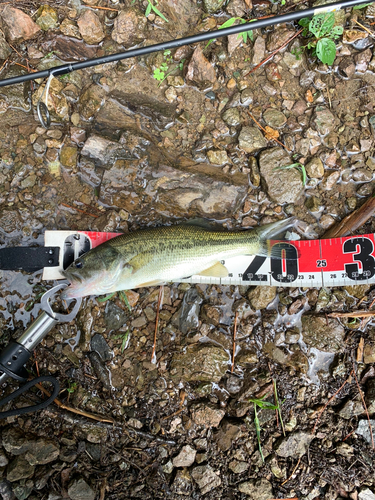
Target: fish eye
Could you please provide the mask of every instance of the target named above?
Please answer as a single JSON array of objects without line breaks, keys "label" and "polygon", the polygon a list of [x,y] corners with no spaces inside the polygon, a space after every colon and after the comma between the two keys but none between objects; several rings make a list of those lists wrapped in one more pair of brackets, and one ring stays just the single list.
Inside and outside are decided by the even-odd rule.
[{"label": "fish eye", "polygon": [[81,261],[77,261],[75,262],[75,266],[77,269],[81,269],[83,266],[83,262]]}]

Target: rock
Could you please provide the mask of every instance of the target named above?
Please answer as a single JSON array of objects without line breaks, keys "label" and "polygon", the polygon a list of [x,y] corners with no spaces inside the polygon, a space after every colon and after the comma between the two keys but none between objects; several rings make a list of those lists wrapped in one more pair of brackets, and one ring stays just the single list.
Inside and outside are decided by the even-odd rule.
[{"label": "rock", "polygon": [[239,148],[248,153],[254,153],[267,146],[267,141],[264,137],[259,129],[255,127],[250,127],[246,126],[242,128],[238,138],[239,140]]},{"label": "rock", "polygon": [[174,380],[185,380],[189,382],[196,381],[219,382],[222,377],[225,373],[228,367],[228,356],[222,348],[210,345],[187,346],[186,352],[174,354],[172,359],[170,372],[171,376]]},{"label": "rock", "polygon": [[222,117],[224,121],[227,125],[235,127],[239,125],[241,121],[240,118],[240,114],[238,108],[230,108],[224,112],[222,116]]},{"label": "rock", "polygon": [[114,161],[117,150],[119,150],[120,146],[119,144],[97,135],[92,135],[87,139],[81,152],[81,155],[93,159],[95,163],[101,166],[107,166]]},{"label": "rock", "polygon": [[253,93],[251,89],[247,88],[241,92],[241,98],[240,96],[241,103],[245,106],[249,106],[253,101]]},{"label": "rock", "polygon": [[243,41],[242,36],[241,36],[238,34],[228,35],[228,45],[227,47],[229,56],[232,56],[233,52],[240,46]]},{"label": "rock", "polygon": [[212,150],[207,152],[208,159],[211,164],[221,165],[225,165],[229,161],[227,153],[225,150]]},{"label": "rock", "polygon": [[263,178],[266,183],[269,197],[274,201],[281,204],[286,203],[295,203],[301,195],[303,191],[303,184],[300,172],[296,169],[283,169],[278,167],[289,166],[292,162],[288,154],[282,149],[277,147],[261,152],[259,160],[260,171]]},{"label": "rock", "polygon": [[109,361],[111,360],[113,356],[111,351],[105,339],[104,338],[101,334],[96,333],[92,338],[91,341],[91,350],[97,352],[101,358],[104,362]]},{"label": "rock", "polygon": [[372,56],[372,50],[369,48],[359,53],[354,56],[354,59],[356,63],[356,71],[362,73],[366,72],[368,65],[371,60]]},{"label": "rock", "polygon": [[60,446],[53,441],[41,438],[33,442],[26,453],[24,457],[32,466],[50,463],[58,458],[60,450]]},{"label": "rock", "polygon": [[263,478],[262,479],[246,481],[238,485],[238,490],[243,493],[244,493],[252,500],[268,500],[274,497],[271,483],[267,480]]},{"label": "rock", "polygon": [[308,210],[312,212],[316,212],[320,211],[323,206],[323,202],[321,198],[320,197],[312,196],[308,198],[307,198],[305,202],[305,206]]},{"label": "rock", "polygon": [[77,24],[73,21],[67,18],[65,18],[61,23],[59,28],[61,32],[62,33],[66,36],[75,38],[80,39],[82,38],[79,31]]},{"label": "rock", "polygon": [[364,363],[367,364],[375,363],[375,347],[374,345],[366,344],[364,350]]},{"label": "rock", "polygon": [[358,500],[375,500],[375,495],[373,491],[372,491],[368,488],[361,490],[358,496]]},{"label": "rock", "polygon": [[340,74],[345,78],[351,78],[354,76],[356,68],[354,63],[352,57],[343,57],[340,61],[338,67]]},{"label": "rock", "polygon": [[69,486],[68,489],[68,495],[71,500],[94,500],[96,496],[95,492],[86,482],[83,478],[74,480]]},{"label": "rock", "polygon": [[189,498],[193,487],[191,475],[187,469],[182,470],[178,470],[172,485],[173,492],[179,495],[183,495]]},{"label": "rock", "polygon": [[105,34],[102,27],[99,17],[91,10],[87,9],[83,13],[79,18],[77,22],[80,34],[85,42],[88,44],[97,44],[105,38]]},{"label": "rock", "polygon": [[181,450],[179,454],[174,458],[172,462],[174,467],[188,467],[192,465],[194,463],[196,454],[196,450],[190,446],[186,444]]},{"label": "rock", "polygon": [[255,67],[257,65],[264,60],[266,47],[265,40],[260,34],[256,39],[254,43],[253,50],[253,57],[252,62]]},{"label": "rock", "polygon": [[105,312],[105,321],[107,329],[112,330],[117,330],[122,327],[128,318],[128,316],[126,312],[112,301],[107,301]]},{"label": "rock", "polygon": [[26,438],[24,434],[20,429],[10,427],[2,431],[2,442],[3,446],[7,452],[13,455],[20,455],[25,453],[29,449],[30,445],[30,441]]},{"label": "rock", "polygon": [[334,131],[335,121],[335,116],[327,108],[321,107],[317,107],[315,113],[313,120],[315,124],[316,129],[323,137],[330,133]]},{"label": "rock", "polygon": [[249,469],[250,465],[249,463],[242,461],[234,460],[230,462],[228,466],[232,471],[232,472],[236,474],[240,474],[244,472]]},{"label": "rock", "polygon": [[213,14],[220,10],[222,7],[225,1],[226,0],[203,0],[204,9],[205,9],[207,13],[212,14]]},{"label": "rock", "polygon": [[6,5],[0,12],[0,16],[2,20],[3,28],[6,38],[9,42],[16,43],[34,38],[40,32],[40,27],[24,12],[10,5]]},{"label": "rock", "polygon": [[15,500],[16,498],[13,489],[8,481],[1,479],[0,480],[0,495],[2,499],[3,500]]},{"label": "rock", "polygon": [[241,430],[239,426],[236,426],[227,422],[224,423],[224,424],[216,435],[215,439],[219,448],[224,452],[228,451],[232,446],[241,433]]},{"label": "rock", "polygon": [[370,285],[351,285],[353,286],[348,286],[344,287],[344,288],[348,294],[358,299],[362,299],[369,291],[371,287]]},{"label": "rock", "polygon": [[189,331],[198,327],[199,323],[199,318],[200,306],[203,300],[198,291],[197,287],[191,287],[184,295],[179,317],[179,328],[181,332],[185,334]]},{"label": "rock", "polygon": [[285,124],[287,120],[286,116],[281,112],[275,109],[271,108],[268,108],[263,114],[263,118],[267,125],[268,125],[273,128],[282,128]]},{"label": "rock", "polygon": [[[365,441],[371,445],[372,441],[370,432],[369,423],[367,419],[362,419],[364,420],[360,420],[357,428],[355,432],[358,435],[362,436],[365,440]],[[375,420],[370,420],[370,422],[372,429],[375,429]]]},{"label": "rock", "polygon": [[[69,108],[66,97],[62,93],[64,88],[64,84],[56,78],[52,78],[49,89],[48,109],[52,117],[60,121],[69,121]],[[42,95],[44,91],[45,85],[40,85],[37,91],[33,93],[32,98],[32,103],[36,106]]]},{"label": "rock", "polygon": [[61,150],[60,155],[60,160],[61,164],[69,168],[73,168],[77,166],[77,161],[78,151],[76,147],[64,145]]},{"label": "rock", "polygon": [[277,455],[284,458],[291,457],[297,459],[301,457],[306,453],[309,446],[311,442],[315,437],[309,433],[300,431],[291,434],[286,437],[281,438],[274,448]]},{"label": "rock", "polygon": [[194,51],[194,52],[188,66],[186,75],[186,79],[193,81],[196,83],[216,83],[216,73],[214,68],[210,62],[206,58],[203,54],[203,50],[199,44]]},{"label": "rock", "polygon": [[340,417],[349,420],[364,413],[364,409],[360,400],[350,400],[345,403],[345,405],[340,409],[339,413]]},{"label": "rock", "polygon": [[277,287],[263,286],[258,286],[248,292],[248,298],[253,309],[255,310],[264,309],[275,299],[277,291]]},{"label": "rock", "polygon": [[6,42],[2,34],[0,32],[0,60],[5,60],[11,54],[11,50],[9,46]]},{"label": "rock", "polygon": [[344,327],[335,319],[329,318],[327,323],[326,317],[320,316],[302,316],[302,337],[304,342],[310,347],[314,347],[319,350],[326,352],[339,352],[342,348],[345,332]]},{"label": "rock", "polygon": [[307,175],[311,178],[322,178],[324,175],[324,167],[323,162],[319,159],[321,158],[314,158],[306,164],[305,167]]},{"label": "rock", "polygon": [[8,465],[7,470],[7,480],[11,482],[17,481],[31,477],[34,474],[35,466],[29,464],[29,463],[23,456],[18,456]]},{"label": "rock", "polygon": [[43,31],[47,31],[56,27],[58,22],[58,15],[55,9],[48,5],[41,5],[37,12],[37,18],[36,22]]},{"label": "rock", "polygon": [[0,452],[0,467],[5,467],[9,462],[9,461],[5,454],[1,449]]},{"label": "rock", "polygon": [[294,35],[294,32],[284,27],[278,27],[270,33],[267,39],[267,50],[268,52],[272,52],[279,48],[282,45],[290,38]]},{"label": "rock", "polygon": [[144,15],[139,15],[134,9],[122,10],[116,19],[115,18],[113,29],[111,36],[114,41],[122,45],[129,46],[144,39],[144,31],[147,25],[147,20]]},{"label": "rock", "polygon": [[96,351],[88,352],[88,357],[90,361],[96,375],[106,389],[110,390],[112,386],[108,369],[104,364],[100,356]]},{"label": "rock", "polygon": [[191,408],[191,417],[193,421],[196,425],[206,427],[204,428],[218,427],[225,414],[224,410],[217,409],[203,404],[199,404]]},{"label": "rock", "polygon": [[192,470],[191,474],[194,480],[198,485],[201,491],[202,495],[216,488],[221,485],[221,480],[218,474],[208,465],[198,466]]},{"label": "rock", "polygon": [[88,87],[79,97],[79,107],[81,116],[86,120],[91,120],[98,112],[101,108],[103,104],[105,96],[105,92],[104,89],[97,85],[93,84]]}]

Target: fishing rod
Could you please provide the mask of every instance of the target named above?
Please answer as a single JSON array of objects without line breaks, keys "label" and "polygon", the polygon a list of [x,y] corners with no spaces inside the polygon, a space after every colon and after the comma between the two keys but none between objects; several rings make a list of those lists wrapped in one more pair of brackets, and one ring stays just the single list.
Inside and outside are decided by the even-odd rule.
[{"label": "fishing rod", "polygon": [[234,26],[228,28],[211,31],[206,32],[144,47],[133,49],[127,51],[74,63],[65,64],[49,69],[6,79],[0,80],[0,87],[17,84],[32,80],[67,74],[77,70],[118,61],[134,57],[147,55],[155,52],[162,51],[208,40],[263,28],[281,23],[287,23],[299,20],[305,17],[311,17],[318,14],[336,11],[342,9],[364,4],[365,0],[347,0],[349,1],[331,3],[321,6],[293,12]]}]

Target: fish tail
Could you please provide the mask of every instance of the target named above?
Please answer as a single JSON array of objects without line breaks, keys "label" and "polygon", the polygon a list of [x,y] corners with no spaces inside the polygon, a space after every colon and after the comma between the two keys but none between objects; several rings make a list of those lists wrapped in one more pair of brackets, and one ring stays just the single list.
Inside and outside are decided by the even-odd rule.
[{"label": "fish tail", "polygon": [[298,255],[296,248],[292,245],[285,242],[279,243],[272,245],[270,240],[280,235],[295,225],[296,221],[296,218],[292,217],[291,218],[273,223],[268,224],[256,229],[260,238],[261,250],[258,254],[278,259],[292,260],[299,256]]}]

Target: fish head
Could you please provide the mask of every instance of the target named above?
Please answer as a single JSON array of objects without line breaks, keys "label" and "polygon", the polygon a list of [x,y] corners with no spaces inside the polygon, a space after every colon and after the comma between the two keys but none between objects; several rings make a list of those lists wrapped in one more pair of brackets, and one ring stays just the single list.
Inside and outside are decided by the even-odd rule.
[{"label": "fish head", "polygon": [[61,294],[61,298],[66,299],[78,298],[90,295],[99,295],[106,294],[119,289],[117,288],[122,271],[124,267],[117,251],[109,246],[100,245],[81,256],[77,259],[65,270],[61,272],[66,279],[70,282],[70,286],[65,289]]}]

